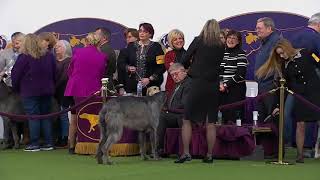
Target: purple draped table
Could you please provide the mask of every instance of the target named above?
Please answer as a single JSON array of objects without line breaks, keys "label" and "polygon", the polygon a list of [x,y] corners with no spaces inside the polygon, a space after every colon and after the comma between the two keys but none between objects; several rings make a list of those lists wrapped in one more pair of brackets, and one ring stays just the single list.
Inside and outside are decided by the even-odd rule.
[{"label": "purple draped table", "polygon": [[[255,143],[254,136],[252,133],[252,128],[249,126],[244,126],[238,127],[234,125],[224,125],[220,126],[217,126],[217,136],[213,151],[214,157],[219,158],[239,158],[250,155],[252,154],[255,148]],[[196,156],[202,156],[206,155],[207,151],[206,133],[206,129],[202,127],[193,127],[192,136],[190,146],[190,151],[191,155]],[[183,146],[182,147],[181,128],[169,128],[166,130],[165,141],[165,152],[168,154],[182,154]],[[277,151],[277,135],[275,126],[271,124],[266,124],[262,127],[269,127],[272,129],[272,133],[260,134],[257,135],[257,141],[264,147],[265,155],[274,155]]]},{"label": "purple draped table", "polygon": [[[96,154],[97,145],[98,145],[100,137],[100,132],[98,124],[99,120],[99,112],[102,106],[102,98],[97,96],[89,101],[89,102],[82,106],[77,109],[77,142],[75,152],[79,154]],[[114,156],[123,155],[134,155],[139,154],[139,145],[137,144],[138,140],[138,132],[125,128],[122,137],[118,143],[113,145],[110,151],[110,155]],[[81,102],[84,98],[77,98],[75,103]]]}]

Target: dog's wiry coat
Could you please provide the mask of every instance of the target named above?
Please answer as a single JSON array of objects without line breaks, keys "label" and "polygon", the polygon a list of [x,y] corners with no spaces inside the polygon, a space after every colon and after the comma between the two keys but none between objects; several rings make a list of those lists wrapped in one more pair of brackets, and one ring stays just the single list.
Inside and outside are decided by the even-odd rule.
[{"label": "dog's wiry coat", "polygon": [[[6,113],[17,114],[19,115],[24,114],[22,103],[20,97],[16,94],[11,91],[9,87],[7,87],[5,83],[2,80],[0,83],[0,111]],[[2,148],[4,149],[8,147],[10,142],[9,141],[10,133],[11,131],[13,137],[14,143],[14,148],[19,148],[19,140],[17,126],[16,122],[10,120],[8,117],[2,116],[3,120],[4,128],[4,143]]]},{"label": "dog's wiry coat", "polygon": [[154,158],[157,158],[156,151],[156,146],[157,142],[156,137],[156,131],[158,124],[160,113],[163,105],[165,101],[165,92],[159,92],[153,96],[147,97],[140,97],[126,96],[114,98],[107,101],[103,106],[99,114],[100,118],[99,123],[101,133],[99,146],[98,146],[96,158],[98,163],[101,164],[103,163],[103,154],[106,158],[107,164],[111,164],[109,154],[109,150],[112,144],[113,144],[120,140],[123,131],[123,127],[125,127],[143,132],[144,133],[139,133],[139,139],[141,152],[141,156],[146,159],[145,140],[145,133],[150,132],[151,145]]}]

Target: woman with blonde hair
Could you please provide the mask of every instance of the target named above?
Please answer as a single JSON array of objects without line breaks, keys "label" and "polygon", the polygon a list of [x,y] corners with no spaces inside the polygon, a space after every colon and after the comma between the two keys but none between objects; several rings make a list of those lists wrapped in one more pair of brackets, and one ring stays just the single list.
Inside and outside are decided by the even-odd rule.
[{"label": "woman with blonde hair", "polygon": [[[70,65],[68,71],[68,77],[69,77],[64,95],[67,96],[72,96],[76,100],[80,97],[86,97],[91,95],[97,91],[99,91],[101,87],[101,83],[108,59],[106,55],[98,50],[99,38],[93,33],[89,33],[86,38],[88,45],[82,48],[74,49],[73,54]],[[72,118],[69,125],[69,153],[73,154],[75,150],[76,136],[77,124],[76,119]]]},{"label": "woman with blonde hair", "polygon": [[[303,49],[295,49],[288,40],[284,39],[280,39],[273,49],[267,62],[260,67],[256,73],[257,78],[266,78],[271,75],[275,73],[282,77],[286,78],[288,85],[289,89],[302,96],[307,100],[316,105],[320,107],[320,97],[318,93],[320,90],[320,84],[319,65],[318,68],[315,60],[307,50]],[[298,100],[296,98],[293,103],[294,108],[293,113],[293,117],[295,117],[297,124],[296,133],[297,155],[296,163],[304,163],[303,150],[305,134],[305,126],[304,122],[316,121],[320,119],[320,113],[313,110]]]},{"label": "woman with blonde hair", "polygon": [[[183,32],[177,29],[172,29],[168,34],[168,39],[169,45],[172,50],[171,50],[165,54],[165,58],[164,59],[165,63],[165,67],[167,71],[168,71],[171,65],[175,63],[181,63],[182,58],[186,51],[183,46],[184,46],[185,43],[184,36]],[[171,95],[175,84],[170,74],[168,72],[165,88],[169,96]]]},{"label": "woman with blonde hair", "polygon": [[[22,99],[23,106],[27,115],[38,115],[49,114],[50,112],[55,85],[55,79],[56,65],[54,56],[45,49],[42,46],[39,38],[33,34],[27,34],[22,44],[22,49],[21,47],[22,54],[20,54],[12,70],[12,80],[13,90],[19,93]],[[52,123],[50,119],[40,119],[38,120],[29,120],[30,138],[31,142],[25,149],[25,151],[53,150],[54,149],[52,141]],[[39,141],[41,128],[45,137],[45,144],[40,147]]]},{"label": "woman with blonde hair", "polygon": [[[184,118],[182,127],[182,131],[183,153],[175,163],[183,163],[192,159],[189,150],[190,140],[191,142],[192,128],[191,123],[199,123],[206,122],[206,134],[208,149],[207,154],[203,160],[204,163],[213,163],[213,148],[216,136],[216,129],[214,123],[217,119],[218,109],[219,83],[219,67],[224,55],[224,47],[222,42],[220,39],[220,28],[218,23],[214,18],[206,22],[199,36],[194,39],[188,49],[182,61],[186,69],[190,68],[188,72],[188,76],[191,77],[191,91],[186,100],[186,104],[184,112]],[[192,58],[192,62],[189,60]]]}]

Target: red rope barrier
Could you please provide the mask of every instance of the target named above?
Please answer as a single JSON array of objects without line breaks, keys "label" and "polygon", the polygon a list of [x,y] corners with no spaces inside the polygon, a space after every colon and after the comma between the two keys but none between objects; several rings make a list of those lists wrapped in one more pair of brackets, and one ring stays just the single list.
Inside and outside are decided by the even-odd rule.
[{"label": "red rope barrier", "polygon": [[[219,110],[230,109],[235,108],[241,106],[250,101],[259,101],[264,98],[277,91],[279,89],[273,89],[273,90],[263,93],[257,96],[252,98],[253,99],[247,99],[240,101],[235,102],[233,103],[227,104],[220,106],[219,105]],[[184,110],[182,109],[167,109],[166,111],[174,113],[178,113],[179,114],[184,113]]]},{"label": "red rope barrier", "polygon": [[[11,118],[16,121],[29,120],[31,120],[44,119],[58,116],[71,110],[73,110],[86,103],[90,100],[95,96],[101,92],[99,91],[97,91],[97,92],[83,100],[79,103],[73,106],[61,111],[48,114],[44,115],[19,115],[8,113],[0,112],[0,116],[5,116]],[[252,98],[254,99],[247,99],[224,105],[220,106],[219,105],[219,110],[230,109],[241,106],[242,105],[248,102],[253,100],[255,101],[259,101],[264,98],[277,91],[279,89],[275,89],[270,91],[269,91],[259,95],[255,97]],[[182,109],[168,109],[167,111],[175,113],[182,113],[185,111]],[[309,104],[310,104],[316,107],[315,105],[309,102]],[[320,111],[320,107],[318,110]]]},{"label": "red rope barrier", "polygon": [[[230,109],[235,108],[241,106],[247,102],[252,101],[252,99],[244,99],[246,100],[238,101],[233,103],[227,104],[220,106],[219,105],[219,110]],[[261,94],[255,97],[253,97],[253,100],[258,101],[259,101],[264,98],[275,92],[277,90],[271,90],[273,91],[269,91]]]},{"label": "red rope barrier", "polygon": [[299,100],[304,104],[310,108],[318,112],[320,112],[320,107],[319,107],[306,99],[302,96],[298,94],[291,91],[291,92],[289,91],[293,96]]},{"label": "red rope barrier", "polygon": [[16,121],[32,120],[43,119],[54,117],[58,116],[64,113],[66,113],[71,110],[73,110],[81,106],[86,103],[98,94],[101,92],[99,91],[96,92],[90,96],[86,98],[79,103],[73,106],[61,111],[48,114],[44,115],[20,115],[8,113],[2,112],[0,112],[0,116],[4,116],[8,117],[13,120]]}]

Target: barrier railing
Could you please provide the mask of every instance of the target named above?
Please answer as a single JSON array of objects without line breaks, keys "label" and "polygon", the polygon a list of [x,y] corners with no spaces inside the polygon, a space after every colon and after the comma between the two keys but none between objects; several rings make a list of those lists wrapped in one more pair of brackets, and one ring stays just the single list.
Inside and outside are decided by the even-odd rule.
[{"label": "barrier railing", "polygon": [[97,91],[90,96],[86,98],[77,104],[76,104],[73,106],[68,108],[61,111],[56,112],[47,114],[45,115],[22,115],[14,114],[10,113],[0,112],[0,116],[5,116],[11,118],[15,121],[33,120],[44,119],[49,118],[56,117],[60,115],[68,112],[69,111],[76,109],[81,106],[85,104],[90,100],[95,97],[99,94],[100,94],[100,91]]},{"label": "barrier railing", "polygon": [[[252,98],[254,101],[259,101],[274,93],[280,89],[280,94],[279,99],[280,97],[279,124],[279,137],[278,162],[270,162],[274,164],[285,165],[291,164],[283,161],[283,136],[284,114],[284,107],[285,91],[291,94],[297,99],[303,103],[310,108],[320,113],[320,107],[319,107],[306,99],[302,96],[292,91],[285,87],[286,80],[283,77],[280,81],[280,87],[271,90]],[[44,115],[20,115],[2,112],[0,112],[0,116],[5,116],[14,119],[15,121],[30,120],[43,119],[48,118],[55,117],[72,110],[76,109],[81,106],[85,104],[90,100],[100,94],[101,94],[104,103],[106,101],[108,90],[107,84],[109,79],[105,78],[100,81],[102,81],[102,86],[101,91],[98,91],[73,106],[61,111],[48,114]],[[252,99],[244,99],[246,100],[239,101],[225,105],[219,106],[219,110],[230,109],[241,106],[252,100]],[[174,112],[183,113],[183,109],[170,109],[167,111]]]}]

